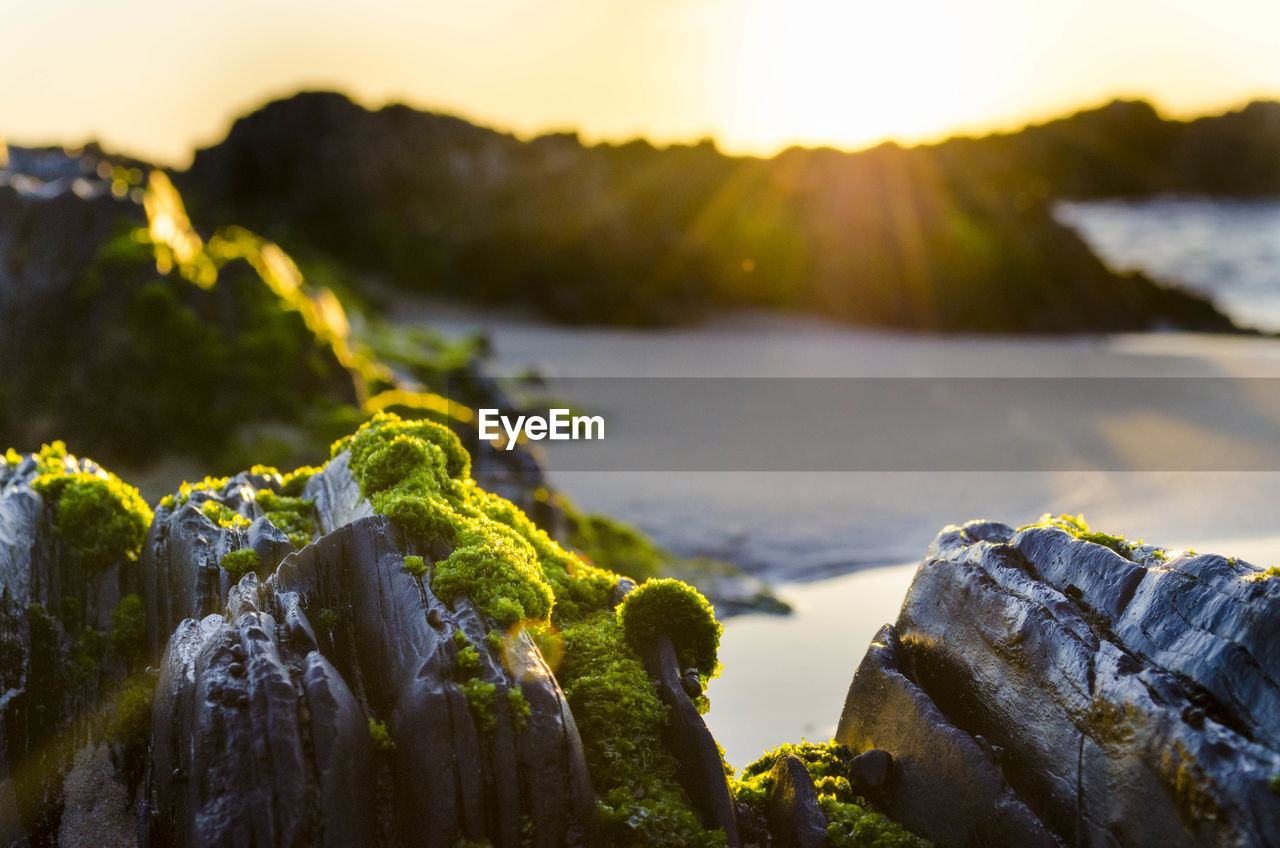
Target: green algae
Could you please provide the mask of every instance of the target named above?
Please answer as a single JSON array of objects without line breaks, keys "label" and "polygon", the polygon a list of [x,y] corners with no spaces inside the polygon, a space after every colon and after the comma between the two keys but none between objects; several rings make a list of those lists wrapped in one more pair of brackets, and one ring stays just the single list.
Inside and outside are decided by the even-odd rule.
[{"label": "green algae", "polygon": [[618,576],[592,566],[560,547],[509,501],[481,490],[470,477],[470,459],[455,434],[445,426],[427,420],[407,421],[383,411],[364,424],[354,435],[335,444],[333,453],[349,450],[352,475],[375,510],[398,521],[409,533],[427,539],[443,539],[454,551],[432,568],[431,589],[448,602],[464,596],[504,627],[523,619],[549,619],[556,604],[561,617],[574,617],[604,606]]},{"label": "green algae", "polygon": [[568,542],[593,563],[639,582],[660,575],[671,559],[646,536],[627,524],[601,515],[580,515],[570,511],[571,529]]},{"label": "green algae", "polygon": [[815,743],[803,742],[796,744],[785,744],[767,752],[754,762],[742,768],[742,778],[729,780],[736,804],[745,804],[763,818],[769,793],[773,784],[772,769],[779,758],[787,754],[795,755],[804,763],[817,790],[821,807],[828,819],[826,844],[835,848],[927,848],[930,844],[873,809],[867,801],[853,793],[847,774],[855,754],[848,748],[834,741]]},{"label": "green algae", "polygon": [[[352,476],[375,510],[396,520],[409,534],[450,544],[454,552],[430,568],[432,592],[449,602],[464,596],[504,628],[518,622],[540,642],[551,640],[553,620],[561,629],[564,651],[557,675],[575,716],[598,801],[598,822],[611,845],[723,845],[724,833],[703,831],[678,778],[678,763],[661,742],[669,714],[608,600],[619,577],[564,550],[512,503],[480,489],[470,478],[470,459],[451,429],[429,420],[407,421],[384,411],[333,447],[333,456],[348,450]],[[704,598],[676,581],[650,581],[634,609],[632,624],[640,641],[653,636],[663,614],[672,625],[682,659],[707,674],[715,672],[719,626]],[[455,636],[457,651],[456,681],[481,732],[493,731],[499,694],[497,685],[478,679],[479,651],[460,633]],[[505,704],[517,730],[528,720],[528,704],[519,689],[508,689]]]},{"label": "green algae", "polygon": [[724,833],[703,831],[678,780],[678,763],[661,742],[669,715],[638,655],[633,651],[616,616],[605,610],[564,628],[565,653],[557,675],[579,728],[589,771],[598,796],[598,821],[608,844],[670,846],[723,844]]},{"label": "green algae", "polygon": [[685,583],[672,579],[654,579],[642,584],[626,596],[616,613],[629,643],[639,652],[644,652],[659,634],[670,635],[682,668],[695,668],[704,677],[714,677],[719,671],[717,654],[722,627],[716,619],[709,603],[697,590]]},{"label": "green algae", "polygon": [[[1143,542],[1126,540],[1124,536],[1105,533],[1092,529],[1082,515],[1061,514],[1056,516],[1046,513],[1036,523],[1019,528],[1019,530],[1046,527],[1062,530],[1083,541],[1101,545],[1110,549],[1125,558],[1134,561],[1136,552],[1143,547]],[[1161,560],[1165,557],[1165,551],[1155,550],[1154,555]]]},{"label": "green algae", "polygon": [[256,492],[255,498],[259,506],[263,509],[265,517],[275,526],[286,534],[295,549],[303,547],[318,535],[314,501],[307,499],[276,494],[267,488]]},{"label": "green algae", "polygon": [[73,456],[68,454],[62,441],[43,446],[37,455],[40,471],[31,484],[52,510],[54,530],[67,548],[83,567],[97,572],[120,563],[136,563],[152,517],[151,510],[135,488],[126,484],[113,474],[103,471],[80,471]]},{"label": "green algae", "polygon": [[425,563],[423,557],[414,555],[409,555],[404,558],[403,564],[407,572],[416,578],[420,578],[426,575],[428,571],[428,567]]},{"label": "green algae", "polygon": [[262,567],[261,558],[253,548],[242,548],[225,554],[219,562],[219,566],[236,582],[250,572],[259,573]]},{"label": "green algae", "polygon": [[516,686],[507,690],[507,704],[508,714],[513,727],[517,732],[522,731],[526,728],[531,712],[531,708],[521,689]]},{"label": "green algae", "polygon": [[152,707],[155,691],[155,681],[144,673],[130,678],[122,685],[115,699],[107,728],[108,738],[129,748],[145,750],[151,736],[152,720]]},{"label": "green algae", "polygon": [[469,710],[480,734],[490,734],[496,729],[496,722],[497,684],[473,678],[455,683],[458,689],[466,698]]},{"label": "green algae", "polygon": [[377,753],[389,753],[395,750],[396,746],[385,723],[370,716],[368,720],[368,730],[372,747]]},{"label": "green algae", "polygon": [[206,500],[200,506],[200,511],[206,516],[215,522],[218,526],[226,529],[245,530],[250,526],[251,522],[248,518],[231,509],[218,501],[212,500]]}]

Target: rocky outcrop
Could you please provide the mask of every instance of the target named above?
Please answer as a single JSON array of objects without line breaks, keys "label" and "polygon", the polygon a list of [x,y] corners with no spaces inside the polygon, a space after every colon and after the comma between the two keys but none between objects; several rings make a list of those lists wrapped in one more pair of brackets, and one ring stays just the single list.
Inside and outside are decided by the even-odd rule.
[{"label": "rocky outcrop", "polygon": [[[710,142],[658,149],[644,141],[586,146],[574,135],[546,136],[527,142],[450,117],[393,105],[373,112],[336,93],[306,92],[267,105],[235,122],[224,142],[196,153],[191,170],[178,178],[206,221],[237,220],[299,248],[308,247],[412,287],[484,302],[520,302],[560,320],[629,324],[686,322],[721,306],[784,307],[860,323],[936,331],[1133,331],[1161,326],[1231,332],[1232,322],[1200,296],[1110,271],[1049,211],[1060,175],[1036,170],[1039,160],[1012,156],[1001,138],[908,149],[889,144],[856,153],[792,148],[768,160],[725,156]],[[1128,171],[1070,138],[1060,146],[1067,170]]]},{"label": "rocky outcrop", "polygon": [[852,681],[836,737],[856,750],[876,745],[893,753],[894,788],[887,808],[901,821],[942,846],[987,845],[1183,845],[1260,846],[1280,843],[1280,651],[1280,582],[1244,563],[1217,556],[1173,555],[1044,526],[1019,530],[986,521],[943,530],[930,548],[895,624],[882,629]]},{"label": "rocky outcrop", "polygon": [[[467,839],[502,847],[598,845],[597,800],[573,712],[538,643],[527,628],[501,626],[464,596],[442,599],[432,590],[431,570],[454,552],[442,537],[415,535],[370,507],[352,478],[346,451],[310,477],[255,471],[191,486],[162,501],[149,525],[137,525],[136,548],[104,567],[68,543],[69,520],[40,475],[108,480],[97,466],[52,449],[0,463],[0,561],[5,695],[0,700],[0,834],[7,845],[137,844],[159,846],[319,845],[450,846]],[[707,829],[725,828],[733,846],[735,819],[720,756],[680,674],[671,640],[662,636],[653,665],[663,700],[674,714],[668,750]],[[605,605],[621,603],[634,584],[619,578]],[[145,657],[156,658],[148,671],[130,676]]]}]

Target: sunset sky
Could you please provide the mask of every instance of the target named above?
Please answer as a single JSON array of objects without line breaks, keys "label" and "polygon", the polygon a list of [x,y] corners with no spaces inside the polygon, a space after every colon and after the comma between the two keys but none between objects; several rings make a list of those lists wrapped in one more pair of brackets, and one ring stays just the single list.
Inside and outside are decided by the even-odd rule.
[{"label": "sunset sky", "polygon": [[120,0],[107,4],[85,0],[0,0],[0,133],[13,142],[80,142],[96,136],[110,147],[182,166],[194,147],[218,141],[232,119],[267,100],[305,87],[342,89],[370,107],[393,101],[453,113],[525,136],[552,129],[579,129],[588,140],[646,136],[661,142],[713,136],[730,152],[770,153],[793,143],[859,147],[887,138],[918,142],[956,132],[1007,128],[1120,96],[1143,96],[1176,117],[1223,110],[1257,97],[1280,97],[1280,3],[1266,0],[1076,0],[1069,2],[997,0],[469,0],[465,2],[225,0]]}]

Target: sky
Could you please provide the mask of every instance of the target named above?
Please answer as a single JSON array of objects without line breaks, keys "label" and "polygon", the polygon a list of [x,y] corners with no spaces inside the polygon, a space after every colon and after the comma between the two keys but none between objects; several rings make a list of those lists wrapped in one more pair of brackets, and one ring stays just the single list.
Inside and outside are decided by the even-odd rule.
[{"label": "sky", "polygon": [[1019,126],[1120,97],[1146,97],[1167,114],[1180,117],[1223,111],[1256,98],[1280,98],[1280,3],[1269,0],[658,0],[186,0],[0,0],[0,135],[15,143],[77,143],[96,138],[110,148],[182,167],[196,147],[217,143],[234,118],[274,98],[302,89],[340,89],[371,108],[394,102],[451,113],[526,137],[553,130],[578,130],[587,141],[645,136],[660,143],[713,137],[728,152],[769,154],[792,144],[862,147],[890,138],[908,143]]}]

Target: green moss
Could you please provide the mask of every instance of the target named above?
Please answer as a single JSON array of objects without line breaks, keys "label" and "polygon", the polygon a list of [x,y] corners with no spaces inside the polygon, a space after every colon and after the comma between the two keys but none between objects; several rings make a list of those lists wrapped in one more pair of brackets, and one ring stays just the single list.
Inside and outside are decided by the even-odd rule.
[{"label": "green moss", "polygon": [[497,689],[496,684],[473,678],[456,683],[457,688],[463,693],[467,700],[470,712],[480,733],[485,734],[492,733],[496,726],[495,712],[497,697]]},{"label": "green moss", "polygon": [[555,603],[561,605],[561,613],[573,618],[604,606],[617,575],[592,567],[561,548],[508,501],[479,489],[469,477],[471,461],[452,430],[430,421],[405,421],[390,413],[378,413],[350,438],[335,443],[334,452],[349,450],[351,472],[375,510],[396,520],[409,532],[425,539],[442,539],[453,547],[453,554],[434,565],[431,590],[447,601],[465,596],[504,627],[524,618],[548,619]]},{"label": "green moss", "polygon": [[1056,516],[1046,513],[1035,523],[1018,529],[1022,530],[1041,527],[1049,527],[1062,530],[1079,539],[1107,547],[1126,558],[1132,560],[1134,549],[1142,545],[1141,541],[1136,542],[1126,541],[1124,537],[1092,530],[1082,515],[1063,514]]},{"label": "green moss", "polygon": [[114,713],[107,727],[108,738],[128,747],[145,748],[150,738],[152,722],[152,706],[155,689],[155,681],[145,674],[140,674],[127,681],[117,696],[114,703]]},{"label": "green moss", "polygon": [[251,548],[242,548],[228,553],[221,558],[219,566],[226,571],[233,580],[237,581],[250,572],[259,573],[262,567],[261,559],[255,550]]},{"label": "green moss", "polygon": [[299,549],[313,540],[318,534],[314,504],[312,500],[302,498],[279,495],[269,490],[260,490],[255,497],[265,516],[272,524],[286,534],[295,549]]},{"label": "green moss", "polygon": [[631,578],[639,582],[660,575],[669,559],[649,538],[631,526],[601,515],[577,515],[571,513],[572,527],[568,542],[594,564]]},{"label": "green moss", "polygon": [[802,741],[798,744],[785,744],[767,752],[759,759],[743,768],[741,778],[730,782],[735,802],[746,805],[762,816],[773,781],[771,772],[777,760],[785,754],[795,755],[804,763],[817,789],[821,806],[828,819],[827,844],[836,848],[920,848],[930,845],[872,808],[867,802],[853,794],[847,775],[854,754],[849,748],[836,742],[812,743]]},{"label": "green moss", "polygon": [[1280,795],[1280,775],[1276,775],[1269,779],[1269,787],[1273,793]]},{"label": "green moss", "polygon": [[111,614],[110,644],[114,652],[129,666],[134,665],[145,652],[147,632],[145,608],[141,597],[135,593],[123,597]]},{"label": "green moss", "polygon": [[368,720],[368,729],[371,742],[375,751],[381,753],[389,753],[395,750],[396,746],[394,741],[391,737],[385,723],[370,716]]},{"label": "green moss", "polygon": [[682,667],[696,668],[704,677],[713,677],[719,670],[717,658],[719,639],[722,629],[706,599],[691,586],[674,579],[649,580],[629,593],[618,608],[617,615],[631,645],[638,651],[644,651],[659,634],[671,636]]},{"label": "green moss", "polygon": [[465,678],[470,678],[476,676],[482,668],[479,652],[473,647],[469,645],[458,651],[456,669],[459,676]]},{"label": "green moss", "polygon": [[1256,581],[1266,580],[1280,577],[1280,567],[1274,566],[1250,576],[1250,579]]},{"label": "green moss", "polygon": [[251,523],[249,519],[217,501],[213,500],[206,500],[200,506],[200,511],[222,528],[241,530],[247,529]]},{"label": "green moss", "polygon": [[833,848],[926,848],[932,844],[914,835],[898,824],[872,809],[864,802],[841,802],[832,795],[822,794],[819,798],[819,802],[829,821],[827,829],[827,844]]},{"label": "green moss", "polygon": [[282,476],[281,495],[293,497],[300,496],[306,485],[313,476],[321,470],[318,466],[302,466]]},{"label": "green moss", "polygon": [[75,458],[70,456],[61,441],[42,447],[38,457],[41,470],[31,485],[52,509],[55,530],[63,543],[82,566],[92,570],[101,570],[120,563],[136,563],[153,513],[136,489],[124,483],[116,476],[104,471],[96,473],[74,470]]},{"label": "green moss", "polygon": [[628,644],[620,624],[612,613],[603,610],[564,628],[565,653],[558,675],[581,735],[589,772],[598,800],[598,820],[606,844],[625,846],[723,845],[723,833],[703,831],[678,780],[678,763],[661,743],[668,713],[642,663]]},{"label": "green moss", "polygon": [[505,640],[502,632],[496,629],[492,629],[486,632],[486,642],[491,652],[500,657],[505,649]]},{"label": "green moss", "polygon": [[161,506],[171,510],[188,503],[191,495],[196,491],[205,491],[215,494],[220,494],[230,479],[226,477],[207,477],[197,483],[184,482],[180,484],[179,490],[176,494],[166,495],[160,501]]},{"label": "green moss", "polygon": [[507,690],[507,709],[513,727],[517,732],[522,731],[526,728],[531,712],[530,706],[521,689],[517,686]]},{"label": "green moss", "polygon": [[409,555],[404,558],[404,566],[407,572],[416,578],[421,578],[427,574],[428,568],[421,556]]}]

